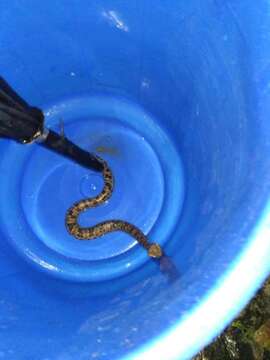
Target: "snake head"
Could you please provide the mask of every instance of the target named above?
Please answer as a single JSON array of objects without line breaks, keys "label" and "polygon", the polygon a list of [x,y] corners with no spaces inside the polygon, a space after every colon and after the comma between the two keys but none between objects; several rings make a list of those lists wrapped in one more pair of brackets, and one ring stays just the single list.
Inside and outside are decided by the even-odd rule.
[{"label": "snake head", "polygon": [[158,259],[162,257],[163,255],[162,249],[161,249],[160,245],[159,245],[155,243],[154,243],[150,245],[148,249],[148,254],[150,257]]}]

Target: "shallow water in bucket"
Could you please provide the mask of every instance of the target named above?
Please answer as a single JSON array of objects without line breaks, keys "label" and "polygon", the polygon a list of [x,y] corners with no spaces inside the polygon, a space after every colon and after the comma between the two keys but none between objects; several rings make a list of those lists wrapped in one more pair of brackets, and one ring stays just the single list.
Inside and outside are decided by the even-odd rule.
[{"label": "shallow water in bucket", "polygon": [[8,359],[72,360],[107,359],[189,359],[220,332],[246,304],[270,271],[269,197],[270,193],[269,120],[269,14],[267,1],[223,1],[215,0],[180,2],[107,0],[70,2],[11,0],[0,3],[0,74],[32,105],[41,107],[45,112],[47,125],[59,132],[63,121],[66,136],[87,150],[95,152],[109,162],[115,176],[115,190],[109,202],[82,215],[80,221],[85,226],[116,217],[133,222],[148,234],[150,240],[160,243],[178,270],[180,277],[173,282],[161,273],[157,263],[150,260],[144,250],[126,235],[115,233],[91,242],[81,243],[69,236],[64,225],[65,212],[75,201],[87,196],[93,196],[102,188],[102,178],[36,145],[23,146],[7,140],[0,140],[0,271],[0,358]]}]

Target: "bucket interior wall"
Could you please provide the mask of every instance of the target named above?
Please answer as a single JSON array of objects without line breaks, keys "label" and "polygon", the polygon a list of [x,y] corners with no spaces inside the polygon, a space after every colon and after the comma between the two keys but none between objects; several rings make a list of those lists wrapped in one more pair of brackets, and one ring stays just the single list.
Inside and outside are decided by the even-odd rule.
[{"label": "bucket interior wall", "polygon": [[[179,270],[180,278],[173,283],[168,282],[140,247],[125,238],[117,240],[115,235],[104,246],[104,253],[100,254],[98,246],[81,248],[70,239],[61,242],[61,230],[50,223],[50,216],[57,218],[58,206],[64,208],[76,198],[72,195],[73,179],[49,183],[37,202],[27,197],[38,184],[44,166],[53,166],[55,159],[44,156],[40,162],[32,150],[5,140],[0,141],[1,190],[0,213],[0,270],[0,358],[11,359],[114,359],[149,348],[157,337],[162,343],[162,336],[192,314],[208,296],[218,288],[252,241],[252,233],[268,201],[270,185],[269,166],[269,122],[267,118],[269,99],[269,60],[265,59],[270,46],[263,35],[268,19],[266,1],[211,1],[148,1],[55,1],[11,0],[0,3],[0,74],[31,104],[46,110],[48,125],[57,128],[59,119],[63,116],[67,134],[87,147],[82,128],[91,137],[91,118],[104,138],[112,132],[111,124],[120,123],[119,137],[115,138],[126,150],[119,168],[115,159],[115,179],[125,171],[124,190],[130,192],[131,200],[120,198],[121,210],[114,214],[136,219],[145,227],[151,240],[160,242]],[[182,350],[181,356],[191,356],[215,336],[240,309],[240,305],[229,309],[221,322],[199,338],[194,337]],[[54,255],[54,266],[49,262],[50,254],[37,259],[39,235],[44,236],[45,245],[53,248],[54,254],[62,251],[60,260]],[[113,260],[98,267],[99,276],[92,281],[93,271],[86,266],[90,260],[96,265],[103,255]],[[56,239],[47,244],[42,226],[58,231]],[[62,257],[72,257],[73,250],[77,256],[72,265],[62,262]],[[249,294],[241,300],[243,305],[260,284],[251,284]],[[36,213],[45,218],[41,226],[33,220]],[[137,135],[145,138],[146,146],[137,141]],[[92,224],[98,220],[91,209]],[[132,156],[132,166],[124,162]],[[120,260],[114,263],[114,252]],[[168,348],[167,359],[173,356]],[[25,165],[27,174],[21,175]],[[145,220],[153,215],[153,222]],[[114,155],[105,153],[109,160]],[[33,156],[36,162],[30,165]]]}]

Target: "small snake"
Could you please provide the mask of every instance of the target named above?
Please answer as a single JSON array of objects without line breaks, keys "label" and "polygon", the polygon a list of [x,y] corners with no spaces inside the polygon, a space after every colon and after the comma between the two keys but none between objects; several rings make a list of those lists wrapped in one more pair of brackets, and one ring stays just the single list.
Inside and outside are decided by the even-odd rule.
[{"label": "small snake", "polygon": [[96,207],[100,205],[110,198],[113,192],[114,182],[112,173],[106,162],[102,159],[98,158],[103,164],[103,171],[102,173],[104,181],[104,187],[100,194],[94,197],[85,199],[75,203],[67,212],[65,221],[67,229],[71,235],[80,240],[92,240],[111,232],[120,231],[124,232],[136,239],[138,243],[146,249],[150,257],[158,259],[162,257],[163,253],[161,248],[158,244],[149,242],[147,238],[140,229],[139,229],[134,225],[125,221],[119,220],[113,220],[105,221],[91,227],[81,227],[78,222],[79,215],[87,209]]}]

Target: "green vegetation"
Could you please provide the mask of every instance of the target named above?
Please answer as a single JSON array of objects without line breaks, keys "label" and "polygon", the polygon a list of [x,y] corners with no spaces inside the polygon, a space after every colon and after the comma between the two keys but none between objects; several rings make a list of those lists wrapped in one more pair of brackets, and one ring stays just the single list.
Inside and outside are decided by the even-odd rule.
[{"label": "green vegetation", "polygon": [[224,333],[215,340],[216,341],[199,353],[193,360],[266,360],[270,360],[270,279],[269,279],[248,306],[243,311],[235,321],[226,329]]}]

